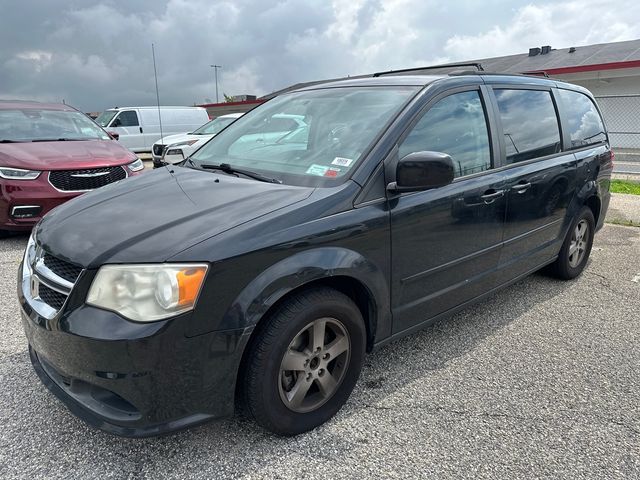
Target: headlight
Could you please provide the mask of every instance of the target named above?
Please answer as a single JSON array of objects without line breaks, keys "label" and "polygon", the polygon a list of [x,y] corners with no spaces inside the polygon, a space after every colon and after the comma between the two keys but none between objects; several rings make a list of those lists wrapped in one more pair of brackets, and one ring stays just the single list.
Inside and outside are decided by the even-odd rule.
[{"label": "headlight", "polygon": [[26,271],[30,271],[35,255],[35,249],[36,245],[34,236],[35,234],[35,226],[28,240],[23,259],[23,269],[26,269]]},{"label": "headlight", "polygon": [[13,180],[34,180],[40,175],[41,171],[27,170],[15,168],[4,167],[0,167],[0,178],[8,179]]},{"label": "headlight", "polygon": [[138,159],[133,162],[129,164],[128,163],[128,167],[132,172],[136,172],[144,169],[144,163],[139,159]]},{"label": "headlight", "polygon": [[164,155],[162,156],[164,157],[179,156],[183,158],[184,158],[184,152],[179,148],[171,148],[166,150]]},{"label": "headlight", "polygon": [[207,264],[142,264],[140,265],[108,265],[101,267],[92,283],[87,298],[87,303],[100,308],[114,311],[133,321],[150,322],[167,318],[193,309],[202,286],[208,268]]},{"label": "headlight", "polygon": [[175,147],[186,146],[190,146],[198,142],[198,139],[192,139],[194,140],[189,140],[172,144],[171,144],[167,147]]}]

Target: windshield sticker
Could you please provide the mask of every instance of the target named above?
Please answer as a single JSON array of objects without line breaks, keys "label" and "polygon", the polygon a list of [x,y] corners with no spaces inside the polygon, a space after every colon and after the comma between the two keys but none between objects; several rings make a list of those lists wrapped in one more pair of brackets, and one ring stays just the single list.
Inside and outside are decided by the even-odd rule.
[{"label": "windshield sticker", "polygon": [[308,169],[306,172],[306,174],[314,175],[319,176],[324,176],[329,169],[329,167],[321,165],[316,164],[312,164]]},{"label": "windshield sticker", "polygon": [[353,163],[353,159],[346,158],[342,157],[335,157],[333,161],[330,163],[333,165],[337,165],[341,166],[348,167]]},{"label": "windshield sticker", "polygon": [[335,168],[328,168],[324,175],[326,177],[338,177],[340,170],[341,169]]}]

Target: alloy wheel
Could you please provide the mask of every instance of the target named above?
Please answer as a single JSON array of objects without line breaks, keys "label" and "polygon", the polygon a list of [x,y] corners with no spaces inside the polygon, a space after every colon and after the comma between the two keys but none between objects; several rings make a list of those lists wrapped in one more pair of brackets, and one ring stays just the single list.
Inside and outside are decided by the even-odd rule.
[{"label": "alloy wheel", "polygon": [[568,258],[569,264],[572,268],[576,268],[581,263],[584,258],[589,238],[589,225],[586,219],[582,219],[576,226],[573,231],[569,248],[569,254]]},{"label": "alloy wheel", "polygon": [[334,395],[345,376],[350,361],[351,344],[348,331],[340,321],[334,318],[319,318],[308,324],[298,332],[288,347],[282,359],[279,372],[278,385],[281,399],[288,409],[298,413],[306,413],[317,409],[325,403]]}]

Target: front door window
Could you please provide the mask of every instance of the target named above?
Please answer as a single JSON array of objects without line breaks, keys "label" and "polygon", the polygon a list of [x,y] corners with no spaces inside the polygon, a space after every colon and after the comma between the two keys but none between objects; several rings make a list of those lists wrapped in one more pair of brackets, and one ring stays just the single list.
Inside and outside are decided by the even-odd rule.
[{"label": "front door window", "polygon": [[139,125],[137,114],[135,111],[122,111],[114,120],[112,126],[117,127],[135,127]]},{"label": "front door window", "polygon": [[399,147],[399,158],[411,153],[422,151],[435,151],[445,153],[451,156],[455,170],[455,177],[460,177],[484,171],[491,168],[489,138],[483,107],[478,91],[470,91],[450,95],[439,101],[423,116]]}]

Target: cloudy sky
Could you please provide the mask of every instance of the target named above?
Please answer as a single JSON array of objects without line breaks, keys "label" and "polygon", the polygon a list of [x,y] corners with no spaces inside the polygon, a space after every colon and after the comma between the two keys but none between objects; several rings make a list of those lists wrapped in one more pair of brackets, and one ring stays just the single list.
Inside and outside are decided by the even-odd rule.
[{"label": "cloudy sky", "polygon": [[637,0],[546,2],[487,0],[243,0],[228,1],[206,0],[0,0],[0,98],[65,101],[85,111],[99,111],[110,106],[155,104],[151,42],[155,44],[162,104],[193,104],[215,99],[212,63],[223,65],[219,78],[220,93],[260,95],[299,82],[399,68],[525,52],[530,47],[550,44],[557,48],[640,38],[640,4]]}]

